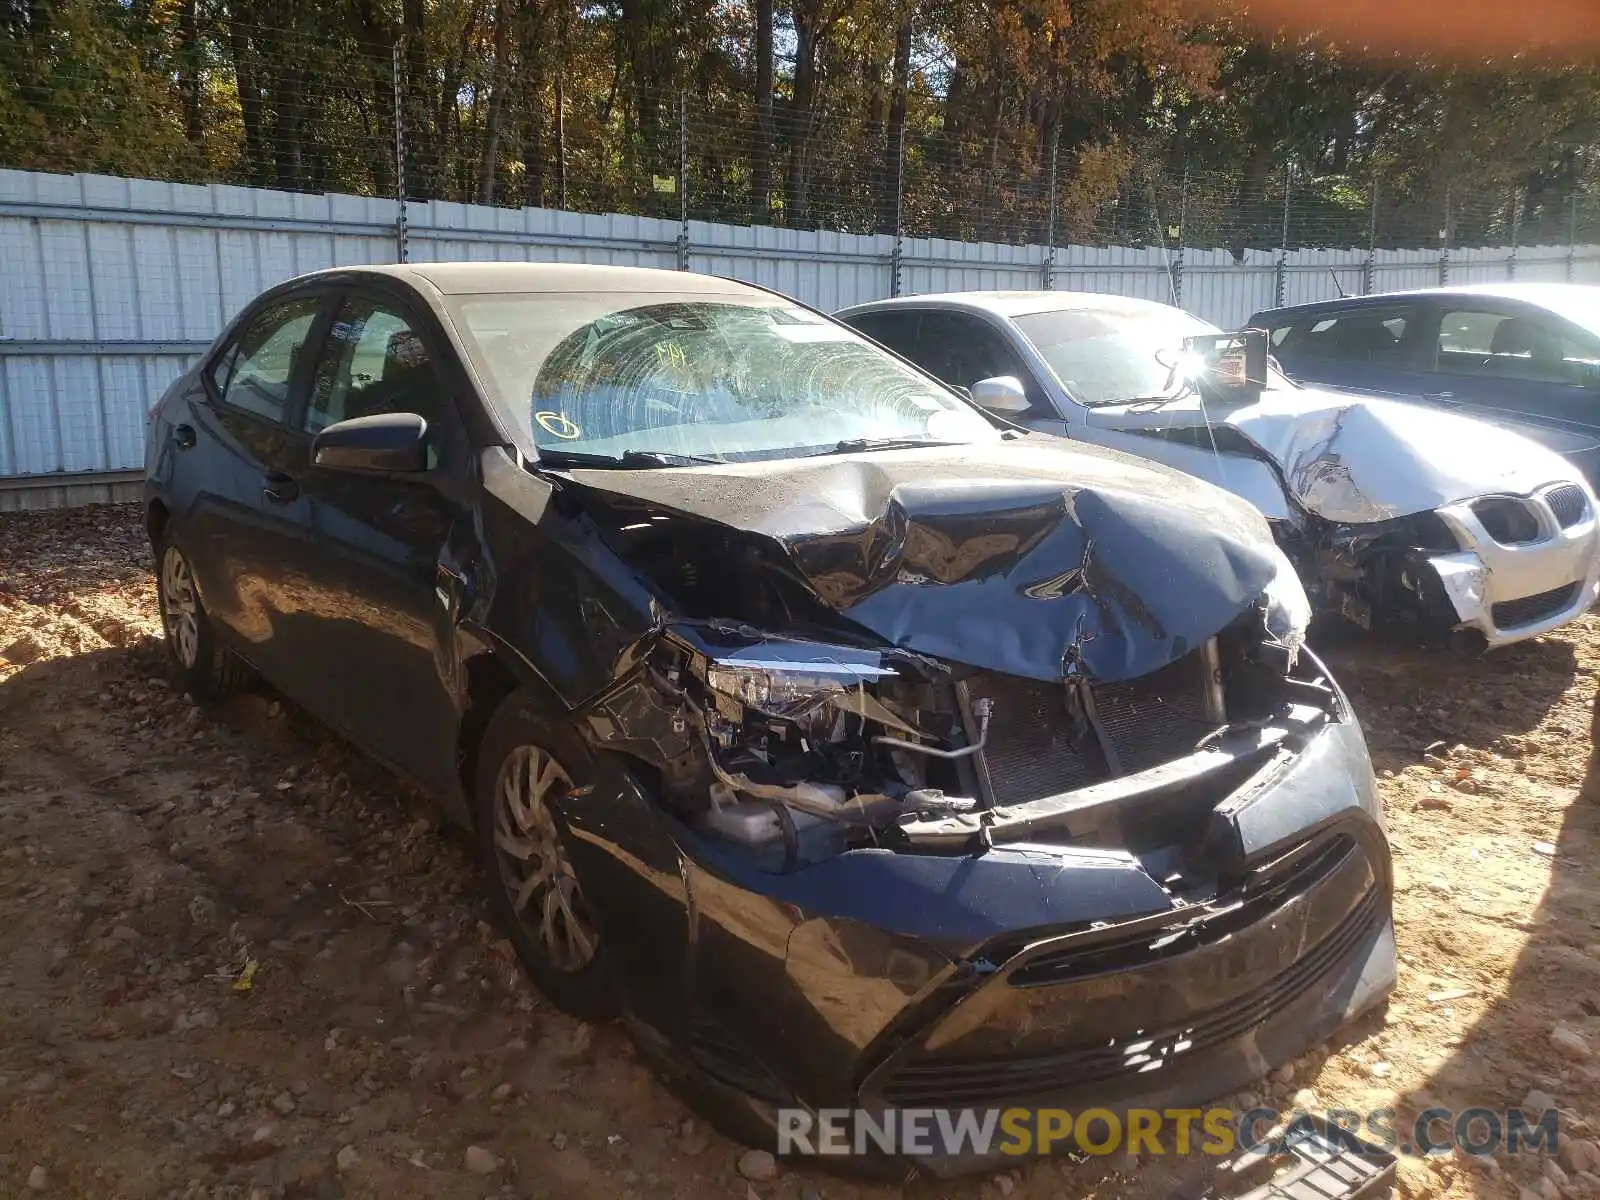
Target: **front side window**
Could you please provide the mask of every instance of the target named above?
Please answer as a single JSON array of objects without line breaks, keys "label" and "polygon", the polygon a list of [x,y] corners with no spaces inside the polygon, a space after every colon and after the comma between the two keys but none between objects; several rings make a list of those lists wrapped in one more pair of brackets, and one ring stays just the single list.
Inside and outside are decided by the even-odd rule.
[{"label": "front side window", "polygon": [[415,412],[434,423],[438,402],[435,378],[423,341],[405,317],[382,302],[359,298],[342,300],[330,330],[315,375],[305,419],[306,431],[314,433],[338,421],[384,413]]},{"label": "front side window", "polygon": [[[1156,308],[1141,310],[1071,308],[1019,315],[1012,319],[1046,361],[1068,394],[1080,403],[1093,407],[1142,400],[1173,399],[1187,391],[1189,386],[1179,368],[1184,338],[1219,333],[1216,327],[1178,309]],[[1272,387],[1291,386],[1275,371],[1269,379]]]},{"label": "front side window", "polygon": [[1600,358],[1600,339],[1536,317],[1470,310],[1454,310],[1443,313],[1439,329],[1437,369],[1444,373],[1580,386],[1595,377]]},{"label": "front side window", "polygon": [[848,318],[847,323],[853,328],[908,359],[916,361],[917,330],[920,315],[916,310],[882,310],[863,313]]},{"label": "front side window", "polygon": [[229,406],[274,421],[283,421],[289,406],[289,390],[294,371],[321,304],[320,297],[304,297],[273,304],[247,322],[235,343],[214,362],[210,375],[220,397]]},{"label": "front side window", "polygon": [[1279,331],[1274,331],[1274,346],[1285,358],[1394,364],[1401,360],[1403,343],[1410,320],[1410,314],[1403,310],[1363,309],[1345,313],[1311,318]]},{"label": "front side window", "polygon": [[959,443],[997,439],[999,431],[970,406],[846,328],[797,306],[766,296],[568,293],[456,297],[452,308],[458,328],[492,382],[495,398],[538,448],[618,459],[630,453],[721,459],[759,459],[825,452],[841,441],[885,439]]},{"label": "front side window", "polygon": [[982,380],[1002,376],[1015,377],[1026,384],[1028,371],[1004,336],[980,318],[966,314],[950,312],[925,312],[922,319],[914,361],[946,383],[967,388]]}]

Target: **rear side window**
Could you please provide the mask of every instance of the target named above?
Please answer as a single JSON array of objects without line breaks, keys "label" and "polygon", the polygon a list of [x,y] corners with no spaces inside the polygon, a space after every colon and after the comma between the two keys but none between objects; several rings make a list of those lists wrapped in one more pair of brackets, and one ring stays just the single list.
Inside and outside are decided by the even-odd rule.
[{"label": "rear side window", "polygon": [[248,321],[235,341],[213,364],[210,376],[219,396],[227,405],[272,421],[283,421],[289,406],[291,380],[321,304],[319,297],[303,297],[271,305]]},{"label": "rear side window", "polygon": [[1600,344],[1578,332],[1537,317],[1470,310],[1445,311],[1440,322],[1437,367],[1441,373],[1482,376],[1529,382],[1581,385],[1594,378],[1600,355]]},{"label": "rear side window", "polygon": [[1400,363],[1402,348],[1410,321],[1410,314],[1403,310],[1362,310],[1356,312],[1307,318],[1291,325],[1275,327],[1270,336],[1276,352],[1290,358],[1351,362]]}]

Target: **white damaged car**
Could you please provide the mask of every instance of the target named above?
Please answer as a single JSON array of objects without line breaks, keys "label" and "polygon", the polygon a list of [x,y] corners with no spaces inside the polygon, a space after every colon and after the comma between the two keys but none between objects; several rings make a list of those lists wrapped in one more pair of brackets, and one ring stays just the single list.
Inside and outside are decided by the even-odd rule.
[{"label": "white damaged car", "polygon": [[1600,591],[1600,538],[1595,497],[1577,471],[1556,453],[1511,432],[1436,408],[1301,387],[1275,369],[1263,331],[1226,334],[1175,307],[1106,295],[1040,291],[926,295],[850,307],[835,316],[989,408],[1027,428],[1133,452],[1211,481],[1251,501],[1265,514],[1316,605],[1368,628],[1401,626],[1424,641],[1453,636],[1500,646],[1549,631],[1586,612]]}]

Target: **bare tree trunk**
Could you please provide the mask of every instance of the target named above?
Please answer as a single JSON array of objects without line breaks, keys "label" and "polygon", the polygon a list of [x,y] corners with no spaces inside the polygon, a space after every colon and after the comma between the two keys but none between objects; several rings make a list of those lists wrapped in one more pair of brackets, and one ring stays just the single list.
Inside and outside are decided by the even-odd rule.
[{"label": "bare tree trunk", "polygon": [[911,51],[913,35],[913,9],[909,0],[903,0],[904,8],[897,28],[892,71],[892,89],[886,134],[884,178],[885,182],[880,229],[884,233],[895,233],[899,211],[898,201],[904,186],[904,166],[903,145],[907,117]]},{"label": "bare tree trunk", "polygon": [[408,190],[415,198],[432,199],[438,195],[438,168],[437,143],[428,84],[430,77],[425,39],[425,8],[423,0],[402,0],[402,21],[406,70],[404,109],[407,140]]},{"label": "bare tree trunk", "polygon": [[396,31],[390,22],[379,14],[373,0],[356,0],[354,14],[360,48],[374,84],[375,99],[369,124],[372,131],[372,145],[383,149],[371,156],[369,162],[375,195],[392,197],[394,189],[394,130],[396,86],[393,52]]},{"label": "bare tree trunk", "polygon": [[271,97],[273,114],[272,147],[277,187],[287,190],[303,190],[306,183],[305,160],[303,140],[307,99],[304,93],[305,72],[300,67],[286,67],[280,69],[274,84]]},{"label": "bare tree trunk", "polygon": [[199,40],[197,0],[183,0],[180,16],[180,89],[182,100],[186,140],[199,151],[201,165],[205,161],[203,124],[201,103],[202,99],[201,52]]},{"label": "bare tree trunk", "polygon": [[[546,68],[544,37],[547,12],[541,10],[536,0],[523,0],[518,23],[518,73],[523,101],[522,125],[523,203],[535,207],[543,207],[545,186],[544,145],[544,126],[545,118],[543,91]],[[564,48],[557,47],[557,88],[559,105],[560,71],[565,59]],[[570,4],[571,0],[555,0],[562,5]]]},{"label": "bare tree trunk", "polygon": [[785,224],[792,228],[806,228],[810,220],[809,157],[817,82],[817,57],[816,14],[809,3],[797,3],[793,6],[796,43],[792,122],[790,137]]},{"label": "bare tree trunk", "polygon": [[756,53],[755,76],[755,144],[752,166],[751,211],[750,220],[756,224],[771,224],[772,153],[774,148],[773,109],[774,48],[773,44],[774,0],[755,0],[755,39]]},{"label": "bare tree trunk", "polygon": [[269,176],[263,125],[263,109],[260,91],[255,81],[250,43],[245,24],[246,18],[236,5],[229,15],[229,43],[235,69],[237,89],[240,99],[244,152],[249,183],[258,187],[269,186]]},{"label": "bare tree trunk", "polygon": [[565,130],[565,99],[563,73],[558,70],[555,81],[555,126],[556,146],[555,150],[557,180],[556,207],[563,210],[567,208],[567,193],[568,175]]},{"label": "bare tree trunk", "polygon": [[508,11],[506,0],[500,0],[495,6],[493,48],[494,57],[490,97],[484,127],[482,154],[478,184],[479,202],[486,205],[494,203],[499,150],[505,106]]}]

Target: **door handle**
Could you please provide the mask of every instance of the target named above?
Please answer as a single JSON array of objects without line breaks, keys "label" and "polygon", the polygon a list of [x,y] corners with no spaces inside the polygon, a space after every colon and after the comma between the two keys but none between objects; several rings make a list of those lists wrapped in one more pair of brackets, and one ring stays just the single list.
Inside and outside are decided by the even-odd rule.
[{"label": "door handle", "polygon": [[289,503],[298,498],[300,491],[297,481],[293,477],[283,473],[274,471],[264,475],[263,498],[272,503],[281,504]]},{"label": "door handle", "polygon": [[172,433],[172,439],[175,445],[181,450],[185,450],[195,447],[197,440],[196,430],[191,425],[185,423],[174,426]]},{"label": "door handle", "polygon": [[1430,393],[1423,394],[1425,399],[1434,400],[1453,400],[1455,397],[1455,393],[1451,391],[1442,391],[1444,392]]}]

